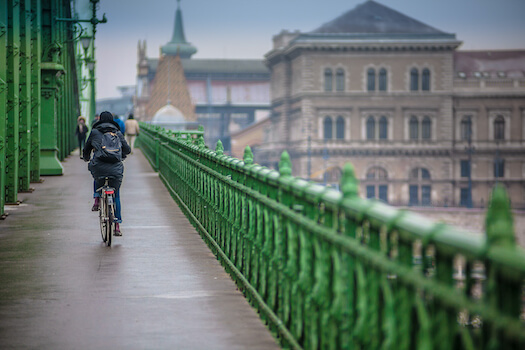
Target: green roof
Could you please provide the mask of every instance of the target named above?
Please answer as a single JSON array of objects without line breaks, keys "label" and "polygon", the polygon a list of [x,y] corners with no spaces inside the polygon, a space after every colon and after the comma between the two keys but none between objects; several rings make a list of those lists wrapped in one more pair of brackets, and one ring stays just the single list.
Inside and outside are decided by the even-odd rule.
[{"label": "green roof", "polygon": [[211,74],[215,73],[224,74],[269,74],[268,68],[264,65],[263,60],[253,59],[185,59],[181,61],[186,74],[206,73]]},{"label": "green roof", "polygon": [[169,55],[180,55],[181,58],[189,58],[198,51],[197,50],[196,47],[187,42],[184,33],[182,18],[182,13],[180,9],[180,4],[179,4],[176,11],[175,19],[174,28],[171,41],[166,44],[162,47],[162,53]]}]

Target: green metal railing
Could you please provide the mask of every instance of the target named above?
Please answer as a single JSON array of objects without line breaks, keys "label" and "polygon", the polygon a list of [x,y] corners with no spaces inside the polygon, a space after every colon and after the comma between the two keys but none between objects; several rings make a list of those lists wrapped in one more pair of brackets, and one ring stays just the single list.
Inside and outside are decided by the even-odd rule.
[{"label": "green metal railing", "polygon": [[441,223],[433,223],[415,214],[358,197],[358,185],[351,165],[345,165],[340,192],[291,176],[291,163],[286,151],[282,155],[279,172],[254,164],[252,152],[247,148],[243,161],[224,155],[220,140],[215,151],[205,148],[201,133],[183,135],[142,123],[138,143],[174,198],[284,348],[330,349],[525,349],[525,329],[522,317],[525,270],[525,253],[515,244],[510,207],[504,190],[496,187],[487,216],[486,235],[475,235]]}]

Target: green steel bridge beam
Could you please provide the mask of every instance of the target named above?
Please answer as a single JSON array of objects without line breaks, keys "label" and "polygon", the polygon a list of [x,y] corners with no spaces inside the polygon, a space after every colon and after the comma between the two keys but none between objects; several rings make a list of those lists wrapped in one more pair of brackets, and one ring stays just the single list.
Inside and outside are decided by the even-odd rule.
[{"label": "green steel bridge beam", "polygon": [[58,29],[53,18],[58,4],[57,0],[42,0],[42,60],[41,65],[42,87],[40,135],[40,171],[41,175],[61,175],[63,172],[63,168],[58,158],[58,122],[57,117],[59,92],[60,88],[63,84],[63,77],[65,70],[60,61],[60,56],[62,52],[62,45],[58,36]]},{"label": "green steel bridge beam", "polygon": [[5,180],[5,202],[15,204],[17,201],[18,185],[19,155],[19,112],[20,110],[19,103],[20,71],[19,67],[20,55],[20,2],[15,0],[7,0],[8,23],[7,28],[7,106],[6,144]]},{"label": "green steel bridge beam", "polygon": [[[56,21],[54,17],[71,18],[71,0],[9,0],[0,2],[0,47],[4,47],[0,54],[0,218],[5,218],[4,204],[18,204],[18,192],[30,191],[30,183],[40,181],[40,175],[61,175],[63,170],[60,163],[76,146],[74,129],[80,108],[76,57],[74,43],[78,38],[73,35],[72,22]],[[94,4],[99,1],[90,1]]]},{"label": "green steel bridge beam", "polygon": [[31,109],[30,132],[31,136],[30,155],[30,182],[36,182],[40,181],[40,133],[41,103],[41,49],[42,51],[40,30],[41,26],[41,0],[31,0],[31,13],[33,21],[31,29],[31,38],[32,42],[31,49],[31,93]]},{"label": "green steel bridge beam", "polygon": [[[6,159],[6,148],[7,126],[7,120],[3,117],[0,121],[0,217],[4,217],[5,192],[6,182],[5,167]],[[6,116],[7,112],[6,104],[7,100],[7,53],[0,53],[0,116],[5,116]],[[7,47],[8,40],[7,39],[8,7],[6,2],[2,2],[0,6],[0,47]]]},{"label": "green steel bridge beam", "polygon": [[30,182],[31,160],[31,132],[32,96],[31,92],[33,75],[32,74],[32,23],[31,0],[20,0],[20,76],[19,99],[19,161],[18,184],[18,192],[25,192],[29,191]]}]

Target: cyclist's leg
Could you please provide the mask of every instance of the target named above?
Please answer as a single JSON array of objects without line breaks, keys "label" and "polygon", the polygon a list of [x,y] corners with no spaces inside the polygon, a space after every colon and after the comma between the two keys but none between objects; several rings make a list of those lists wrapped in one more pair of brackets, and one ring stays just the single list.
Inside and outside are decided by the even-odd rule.
[{"label": "cyclist's leg", "polygon": [[104,180],[94,180],[93,183],[93,198],[101,197],[100,192],[97,192],[97,189],[102,187],[104,184]]},{"label": "cyclist's leg", "polygon": [[100,196],[101,196],[100,192],[97,192],[97,189],[101,188],[104,184],[104,180],[94,180],[93,183],[93,191],[94,203],[91,210],[94,211],[98,211],[98,210],[100,203]]},{"label": "cyclist's leg", "polygon": [[115,193],[115,216],[117,220],[118,224],[122,222],[121,211],[120,191],[121,190],[117,189],[116,188]]}]

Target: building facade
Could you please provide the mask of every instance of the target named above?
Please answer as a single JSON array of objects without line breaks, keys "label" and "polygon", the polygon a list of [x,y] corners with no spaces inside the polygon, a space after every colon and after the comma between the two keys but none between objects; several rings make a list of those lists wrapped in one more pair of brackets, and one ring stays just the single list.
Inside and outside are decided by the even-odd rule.
[{"label": "building facade", "polygon": [[333,185],[339,184],[342,166],[347,162],[353,163],[360,181],[362,195],[376,198],[395,205],[484,206],[495,182],[503,183],[508,189],[514,207],[525,207],[525,50],[507,51],[458,51],[461,44],[455,35],[438,30],[373,1],[367,1],[314,31],[306,33],[284,31],[274,37],[272,50],[265,55],[266,63],[271,73],[271,124],[264,129],[265,140],[258,150],[257,163],[276,168],[282,150],[288,150],[292,158],[294,175]]}]

